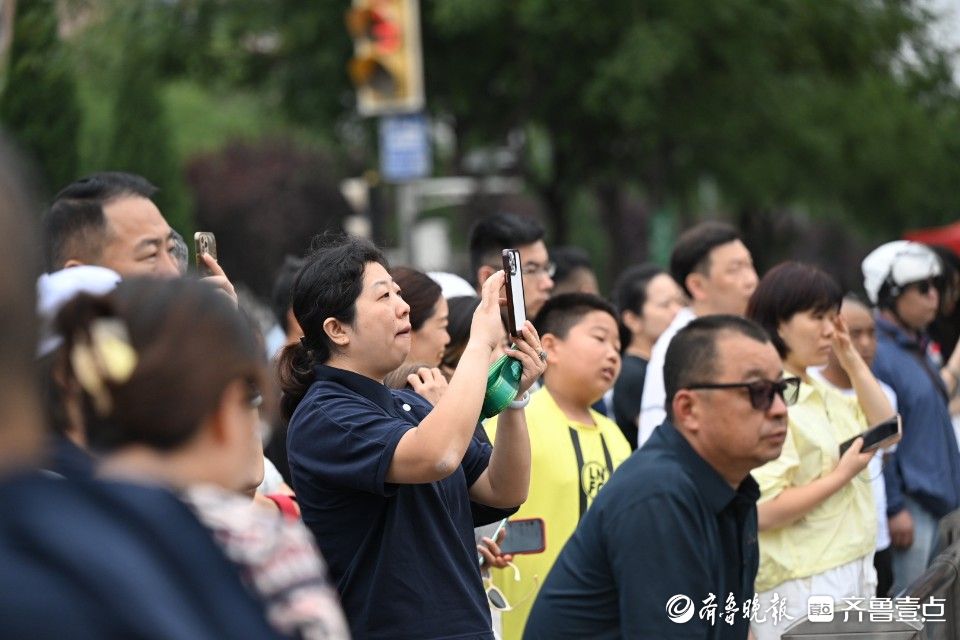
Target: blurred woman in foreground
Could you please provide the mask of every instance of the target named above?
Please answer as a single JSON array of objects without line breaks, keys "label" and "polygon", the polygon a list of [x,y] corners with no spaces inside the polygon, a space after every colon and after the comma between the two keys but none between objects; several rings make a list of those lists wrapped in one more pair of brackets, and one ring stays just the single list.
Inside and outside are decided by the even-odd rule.
[{"label": "blurred woman in foreground", "polygon": [[172,491],[189,505],[219,544],[225,555],[239,566],[248,589],[259,597],[273,626],[282,633],[307,637],[346,638],[345,623],[334,593],[325,581],[323,564],[305,527],[252,505],[242,493],[251,495],[262,469],[258,436],[260,393],[266,375],[259,344],[248,323],[229,300],[208,284],[186,279],[132,279],[121,282],[113,292],[103,296],[83,294],[66,304],[57,317],[58,332],[65,338],[54,365],[58,376],[76,395],[65,398],[80,408],[90,448],[100,456],[99,474],[105,479],[149,487],[154,491]]}]

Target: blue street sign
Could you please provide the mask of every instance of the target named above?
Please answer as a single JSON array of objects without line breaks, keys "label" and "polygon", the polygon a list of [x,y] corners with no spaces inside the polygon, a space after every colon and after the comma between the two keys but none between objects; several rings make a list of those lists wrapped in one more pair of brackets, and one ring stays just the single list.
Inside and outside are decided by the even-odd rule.
[{"label": "blue street sign", "polygon": [[428,177],[431,172],[431,156],[427,118],[422,114],[384,116],[379,121],[380,165],[382,178],[389,182],[402,182]]}]

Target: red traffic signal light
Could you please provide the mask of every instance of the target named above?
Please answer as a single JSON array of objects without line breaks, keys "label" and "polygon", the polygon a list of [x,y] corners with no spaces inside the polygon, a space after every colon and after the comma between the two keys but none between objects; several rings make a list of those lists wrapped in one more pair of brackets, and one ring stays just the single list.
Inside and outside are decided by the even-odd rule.
[{"label": "red traffic signal light", "polygon": [[346,26],[354,41],[355,55],[347,65],[349,76],[357,89],[358,109],[363,116],[422,111],[424,101],[419,26],[419,14],[417,0],[354,0],[354,5],[345,14]]}]

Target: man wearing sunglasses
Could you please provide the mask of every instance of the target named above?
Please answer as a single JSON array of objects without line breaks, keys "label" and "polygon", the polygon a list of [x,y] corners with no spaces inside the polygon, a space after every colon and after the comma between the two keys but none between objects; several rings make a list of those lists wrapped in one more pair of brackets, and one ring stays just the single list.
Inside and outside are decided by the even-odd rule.
[{"label": "man wearing sunglasses", "polygon": [[923,244],[907,241],[893,241],[876,248],[863,260],[864,287],[871,302],[876,305],[877,350],[873,366],[875,376],[895,390],[903,423],[903,435],[897,449],[884,465],[887,497],[887,511],[893,556],[893,594],[918,577],[927,566],[935,546],[939,519],[960,506],[960,455],[948,408],[948,400],[957,392],[960,379],[960,350],[954,349],[949,361],[942,367],[932,359],[926,330],[938,312],[941,265],[935,253]]},{"label": "man wearing sunglasses", "polygon": [[750,621],[742,615],[745,602],[752,601],[758,564],[756,501],[760,492],[749,471],[779,457],[787,432],[787,405],[797,400],[799,379],[783,377],[782,362],[764,330],[750,320],[730,315],[713,315],[696,319],[675,335],[666,353],[664,371],[668,416],[642,449],[622,464],[601,492],[562,551],[539,594],[525,630],[524,638],[654,638],[685,637],[746,640]]}]

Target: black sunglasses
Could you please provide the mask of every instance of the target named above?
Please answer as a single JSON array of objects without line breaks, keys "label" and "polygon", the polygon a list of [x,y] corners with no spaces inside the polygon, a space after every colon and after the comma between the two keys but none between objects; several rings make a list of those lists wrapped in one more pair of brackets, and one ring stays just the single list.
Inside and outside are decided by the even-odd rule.
[{"label": "black sunglasses", "polygon": [[800,379],[796,377],[789,377],[778,381],[760,380],[752,382],[732,383],[697,383],[688,385],[684,387],[691,390],[704,389],[722,389],[745,388],[748,392],[751,405],[754,409],[765,412],[769,410],[773,403],[775,394],[780,396],[787,406],[793,405],[799,397]]},{"label": "black sunglasses", "polygon": [[919,294],[923,295],[927,295],[931,289],[941,290],[942,281],[938,278],[927,278],[929,279],[912,282],[904,285],[904,288],[910,287],[916,289]]}]

